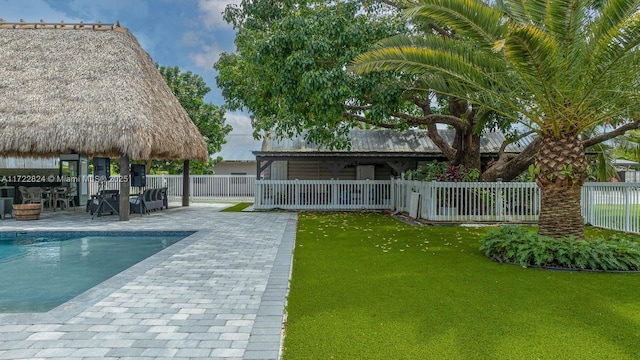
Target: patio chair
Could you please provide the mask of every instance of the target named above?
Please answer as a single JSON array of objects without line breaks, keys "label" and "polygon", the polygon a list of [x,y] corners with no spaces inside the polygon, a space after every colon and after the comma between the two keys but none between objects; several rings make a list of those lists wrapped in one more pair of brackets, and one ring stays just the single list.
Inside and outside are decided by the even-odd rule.
[{"label": "patio chair", "polygon": [[76,190],[73,186],[69,188],[66,188],[61,191],[57,191],[55,195],[55,206],[61,209],[64,207],[65,210],[69,210],[71,206],[75,212],[75,194]]},{"label": "patio chair", "polygon": [[41,204],[42,210],[44,210],[44,204],[45,200],[43,197],[43,189],[40,187],[28,187],[27,190],[29,198],[29,203],[37,203]]},{"label": "patio chair", "polygon": [[18,189],[21,195],[22,201],[23,204],[28,203],[30,203],[30,196],[26,186],[19,186]]}]

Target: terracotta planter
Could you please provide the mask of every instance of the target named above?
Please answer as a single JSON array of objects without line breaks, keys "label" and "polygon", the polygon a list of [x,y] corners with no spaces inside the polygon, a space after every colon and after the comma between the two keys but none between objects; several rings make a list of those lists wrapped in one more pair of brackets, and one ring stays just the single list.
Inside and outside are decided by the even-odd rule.
[{"label": "terracotta planter", "polygon": [[29,220],[38,220],[40,217],[42,206],[41,204],[13,204],[13,217],[17,220],[22,220],[20,221]]}]

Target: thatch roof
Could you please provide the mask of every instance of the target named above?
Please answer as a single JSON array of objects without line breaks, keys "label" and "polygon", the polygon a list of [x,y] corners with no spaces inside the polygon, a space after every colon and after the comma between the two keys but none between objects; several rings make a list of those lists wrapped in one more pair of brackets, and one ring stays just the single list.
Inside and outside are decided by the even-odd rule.
[{"label": "thatch roof", "polygon": [[167,85],[148,54],[143,50],[133,35],[120,26],[77,25],[67,25],[61,28],[60,24],[9,24],[0,22],[0,156],[29,156],[46,157],[74,151],[95,156],[117,157],[123,152],[133,159],[207,159],[208,155],[203,138]]}]

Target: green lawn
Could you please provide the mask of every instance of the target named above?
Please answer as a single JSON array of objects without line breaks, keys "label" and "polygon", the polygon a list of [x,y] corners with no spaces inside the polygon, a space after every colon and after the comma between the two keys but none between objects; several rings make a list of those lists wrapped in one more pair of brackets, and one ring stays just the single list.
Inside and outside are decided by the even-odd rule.
[{"label": "green lawn", "polygon": [[[599,204],[597,205],[593,205],[593,212],[600,214],[604,214],[613,217],[621,217],[625,215],[625,205],[605,205]],[[629,207],[629,211],[631,216],[640,217],[640,204],[630,204]]]},{"label": "green lawn", "polygon": [[220,211],[223,212],[240,212],[244,210],[246,208],[252,205],[254,203],[248,202],[241,202],[243,203],[239,203],[224,209]]},{"label": "green lawn", "polygon": [[480,237],[486,232],[485,228],[453,227],[414,227],[380,214],[338,213],[300,213],[289,301],[284,354],[284,360],[303,359],[637,359],[640,347],[640,274],[577,273],[541,270],[493,263],[478,251]]}]

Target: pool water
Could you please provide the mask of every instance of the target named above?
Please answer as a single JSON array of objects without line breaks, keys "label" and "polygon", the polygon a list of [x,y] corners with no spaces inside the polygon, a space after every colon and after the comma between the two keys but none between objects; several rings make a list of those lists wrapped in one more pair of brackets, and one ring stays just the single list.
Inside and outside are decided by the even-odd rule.
[{"label": "pool water", "polygon": [[106,232],[66,233],[39,233],[35,234],[13,233],[3,233],[0,237],[0,313],[37,312],[46,312],[78,295],[191,234],[190,232],[122,233],[114,236]]}]

